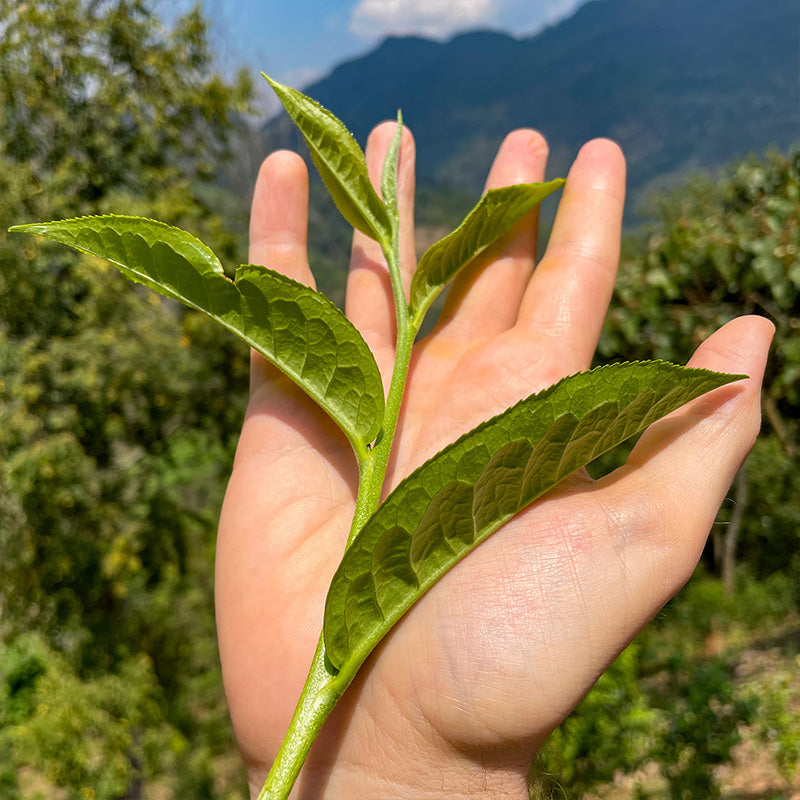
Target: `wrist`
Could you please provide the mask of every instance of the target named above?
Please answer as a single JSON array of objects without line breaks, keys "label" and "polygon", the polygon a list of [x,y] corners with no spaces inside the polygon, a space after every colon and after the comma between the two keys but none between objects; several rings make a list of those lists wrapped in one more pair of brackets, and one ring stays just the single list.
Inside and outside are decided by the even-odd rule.
[{"label": "wrist", "polygon": [[[530,766],[530,754],[512,758],[500,753],[463,754],[447,746],[433,747],[409,730],[391,735],[384,731],[373,730],[370,736],[356,736],[351,728],[341,739],[325,730],[312,749],[290,795],[290,800],[463,800],[476,797],[482,800],[528,800],[527,778]],[[251,799],[256,800],[265,777],[263,773],[250,781]]]},{"label": "wrist", "polygon": [[[472,798],[483,800],[528,800],[527,782],[524,775],[472,764],[458,771],[452,763],[447,769],[427,769],[410,759],[405,766],[405,777],[380,775],[373,769],[349,769],[339,768],[319,773],[307,771],[301,774],[290,796],[290,800],[468,800]],[[256,800],[259,788],[251,790],[251,798]]]}]

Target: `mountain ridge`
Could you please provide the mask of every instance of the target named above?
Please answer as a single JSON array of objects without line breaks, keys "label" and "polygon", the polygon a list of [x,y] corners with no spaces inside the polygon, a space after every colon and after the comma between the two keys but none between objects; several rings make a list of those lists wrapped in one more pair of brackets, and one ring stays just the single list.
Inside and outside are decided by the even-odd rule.
[{"label": "mountain ridge", "polygon": [[[494,31],[468,31],[442,43],[420,37],[389,37],[367,55],[340,64],[326,77],[303,90],[341,117],[362,145],[370,129],[383,119],[394,117],[399,106],[417,141],[419,181],[478,192],[502,136],[515,127],[535,127],[547,137],[551,152],[549,175],[564,174],[582,142],[602,135],[619,141],[628,159],[630,193],[635,204],[655,185],[674,183],[690,172],[718,167],[733,158],[774,145],[784,149],[799,139],[800,102],[798,30],[800,13],[794,0],[592,0],[570,17],[530,37],[515,37]],[[299,145],[285,117],[269,122],[262,133],[266,148]]]}]

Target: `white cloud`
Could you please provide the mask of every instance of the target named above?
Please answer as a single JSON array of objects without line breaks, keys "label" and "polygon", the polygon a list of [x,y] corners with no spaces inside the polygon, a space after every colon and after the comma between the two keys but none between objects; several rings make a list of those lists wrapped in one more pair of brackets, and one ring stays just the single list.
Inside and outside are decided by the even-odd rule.
[{"label": "white cloud", "polygon": [[497,0],[498,4],[497,20],[499,29],[508,31],[518,35],[531,35],[539,32],[542,28],[559,21],[571,15],[585,0],[524,0]]},{"label": "white cloud", "polygon": [[442,39],[464,29],[495,25],[497,21],[496,14],[499,4],[497,0],[421,0],[358,0],[351,17],[349,26],[352,33],[364,38],[375,39],[388,35],[406,35],[413,34]]},{"label": "white cloud", "polygon": [[543,12],[543,20],[548,23],[552,23],[570,15],[584,0],[545,0]]}]

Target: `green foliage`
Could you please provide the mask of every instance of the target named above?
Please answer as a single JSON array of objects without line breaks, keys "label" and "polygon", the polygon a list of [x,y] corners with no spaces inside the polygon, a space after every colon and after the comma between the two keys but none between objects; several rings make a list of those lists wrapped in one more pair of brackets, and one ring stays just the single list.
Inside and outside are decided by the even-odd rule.
[{"label": "green foliage", "polygon": [[776,756],[779,767],[784,777],[788,779],[796,776],[800,770],[800,715],[797,710],[800,706],[800,695],[796,683],[796,672],[779,672],[768,676],[761,686],[758,720],[760,738],[769,744]]},{"label": "green foliage", "polygon": [[361,149],[341,121],[313,100],[299,92],[275,81],[262,73],[303,135],[315,165],[328,191],[345,219],[356,229],[377,241],[388,242],[392,234],[386,208],[374,189],[369,177],[366,163]]},{"label": "green foliage", "polygon": [[[36,700],[3,720],[0,736],[0,781],[12,784],[11,775],[46,775],[71,797],[90,784],[110,798],[126,796],[125,781],[164,785],[166,796],[211,798],[235,792],[238,778],[222,778],[204,794],[192,791],[188,767],[208,779],[220,754],[233,746],[220,681],[212,612],[212,554],[217,512],[243,409],[243,397],[231,397],[230,386],[246,387],[247,356],[197,314],[179,314],[175,305],[135,290],[115,271],[56,247],[33,248],[21,236],[5,235],[5,226],[31,219],[102,213],[113,207],[155,214],[203,234],[225,258],[233,260],[238,246],[207,202],[218,165],[229,151],[232,128],[251,91],[245,78],[230,82],[213,73],[203,17],[194,11],[166,31],[145,2],[137,0],[35,0],[23,3],[0,2],[0,219],[0,447],[0,652],[43,663],[46,671],[31,684],[31,697],[54,696],[49,708]],[[102,753],[109,758],[108,784],[97,772]],[[145,754],[151,732],[164,758]],[[20,782],[21,798],[37,791]],[[55,771],[61,752],[69,770]]]},{"label": "green foliage", "polygon": [[[343,309],[344,303],[345,276],[342,267],[349,262],[352,239],[352,229],[338,212],[320,180],[312,174],[310,184],[309,225],[309,261],[312,265],[318,289]],[[468,192],[458,192],[440,187],[422,185],[417,187],[415,202],[415,234],[418,244],[427,245],[458,226],[473,205],[473,195]],[[432,314],[428,313],[423,330],[430,326]]]},{"label": "green foliage", "polygon": [[[251,89],[244,75],[231,84],[211,72],[212,55],[207,46],[205,20],[195,11],[181,19],[174,29],[166,32],[143,0],[43,0],[21,3],[0,3],[0,96],[4,102],[0,124],[0,193],[4,228],[15,222],[99,213],[143,201],[150,212],[171,223],[195,221],[210,238],[219,239],[220,226],[200,200],[194,186],[212,180],[219,161],[228,154],[227,138],[237,111],[244,108]],[[0,248],[0,294],[15,300],[4,309],[4,326],[16,336],[35,330],[55,334],[69,331],[65,305],[81,302],[88,290],[85,280],[70,280],[75,259],[51,249],[46,260],[28,246],[2,237]],[[58,280],[59,295],[52,293],[53,280]]]},{"label": "green foliage", "polygon": [[16,226],[11,230],[32,233],[111,261],[125,276],[205,314],[241,338],[289,376],[331,415],[357,447],[364,449],[374,439],[380,428],[384,402],[382,381],[375,360],[357,329],[322,295],[274,271],[249,264],[237,269],[235,282],[226,277],[221,264],[212,251],[190,234],[159,222],[141,218],[109,215],[74,219],[51,223]]},{"label": "green foliage", "polygon": [[[653,362],[612,366],[568,378],[475,429],[423,465],[379,505],[414,342],[427,307],[446,283],[515,225],[523,215],[564,182],[518,186],[488,193],[455,232],[423,256],[409,309],[400,271],[396,176],[401,130],[401,117],[383,169],[382,190],[393,195],[382,201],[371,187],[364,156],[338,119],[307,97],[267,78],[299,127],[333,199],[346,219],[379,242],[388,265],[397,314],[398,337],[395,366],[384,409],[381,380],[371,353],[342,313],[317,293],[264,268],[244,265],[230,282],[213,252],[182,230],[146,219],[108,215],[18,226],[13,230],[35,233],[109,260],[126,276],[204,313],[255,346],[319,402],[350,438],[358,461],[360,481],[348,551],[328,593],[324,631],[296,712],[259,797],[287,798],[299,769],[322,724],[376,643],[420,596],[459,559],[512,516],[572,472],[695,397],[743,376],[721,375]],[[130,563],[130,553],[123,551],[115,562]]]},{"label": "green foliage", "polygon": [[662,766],[673,800],[697,800],[722,796],[713,774],[714,767],[730,760],[732,749],[740,741],[739,726],[750,722],[755,709],[752,703],[735,696],[730,667],[720,660],[689,664],[679,652],[670,659],[665,675],[667,681],[663,692],[665,700],[669,703],[669,721],[665,734],[652,754]]},{"label": "green foliage", "polygon": [[612,780],[616,772],[621,769],[632,771],[647,761],[654,745],[663,734],[664,722],[660,713],[652,707],[641,681],[641,646],[635,643],[630,645],[601,677],[577,710],[551,735],[534,767],[535,774],[557,779],[565,788],[569,796],[578,797],[598,784]]},{"label": "green foliage", "polygon": [[507,231],[529,211],[540,204],[544,199],[564,185],[564,179],[557,179],[544,184],[518,185],[489,190],[456,230],[432,246],[422,255],[412,280],[410,290],[410,304],[412,312],[421,319],[438,294],[460,271],[484,252],[498,237],[498,231]]},{"label": "green foliage", "polygon": [[[0,552],[0,794],[22,798],[18,773],[24,766],[73,797],[122,797],[147,781],[174,798],[235,796],[234,784],[212,779],[213,759],[231,743],[221,692],[210,608],[213,528],[242,407],[226,390],[245,379],[246,359],[203,318],[125,286],[114,271],[54,248],[35,249],[22,238],[0,235]],[[0,1],[0,215],[5,223],[108,212],[114,208],[157,216],[205,236],[224,260],[236,262],[236,244],[211,208],[222,196],[209,184],[229,145],[235,114],[246,107],[250,87],[244,78],[230,84],[212,73],[204,20],[196,11],[165,32],[143,0],[47,0],[14,4]],[[663,231],[648,239],[644,260],[626,263],[601,350],[605,358],[650,355],[679,359],[714,328],[743,309],[769,314],[779,329],[767,400],[768,436],[753,454],[751,499],[744,520],[746,552],[761,575],[785,563],[797,530],[798,310],[798,158],[773,155],[737,166],[721,183],[701,182],[661,206]],[[563,749],[554,759],[578,787],[649,757],[663,759],[674,798],[715,796],[711,765],[726,760],[751,706],[733,693],[729,668],[720,660],[704,663],[677,647],[670,658],[647,642],[623,656],[553,741]],[[322,109],[280,86],[342,211],[353,224],[387,244],[398,232],[367,179],[360,152]],[[437,290],[514,222],[497,224],[480,204],[450,243],[455,254],[429,283]],[[774,613],[755,590],[733,609],[717,588],[704,587],[686,625],[711,625],[716,613]],[[787,763],[795,756],[778,706],[769,711],[767,726]],[[243,284],[267,280],[251,267]],[[379,435],[371,459],[388,452]],[[390,158],[383,193],[392,192]],[[224,281],[215,255],[209,269]],[[621,719],[630,736],[613,734]],[[763,532],[771,547],[756,546]],[[383,427],[390,445],[393,422]]]},{"label": "green foliage", "polygon": [[[797,724],[792,711],[798,699],[787,674],[769,674],[755,682],[737,678],[738,651],[744,646],[758,646],[758,636],[782,623],[793,604],[786,577],[776,576],[765,583],[743,573],[735,595],[725,595],[720,582],[700,569],[686,588],[611,666],[575,711],[550,738],[534,766],[534,781],[544,787],[559,785],[567,797],[578,797],[611,781],[620,773],[631,776],[639,797],[703,800],[720,796],[721,788],[714,768],[732,761],[733,750],[749,727],[759,739],[769,743],[789,776],[794,763]],[[658,768],[654,779],[647,766]]]},{"label": "green foliage", "polygon": [[788,575],[776,572],[764,579],[757,579],[742,569],[735,594],[731,595],[725,593],[722,583],[714,579],[701,568],[682,592],[679,600],[670,604],[666,613],[653,624],[660,628],[669,627],[669,642],[675,643],[682,639],[685,648],[712,633],[722,625],[729,629],[736,625],[747,631],[757,631],[760,627],[781,619],[791,611],[793,600],[792,584]]},{"label": "green foliage", "polygon": [[397,122],[394,134],[384,160],[381,178],[381,198],[385,207],[391,230],[396,232],[399,228],[398,183],[399,156],[403,132],[402,112],[398,109]]},{"label": "green foliage", "polygon": [[10,746],[19,762],[33,764],[52,785],[65,788],[70,799],[117,800],[133,783],[174,769],[175,756],[189,744],[165,722],[159,699],[160,690],[149,660],[143,653],[122,663],[117,671],[86,681],[76,676],[66,658],[52,650],[37,633],[19,636],[1,657],[0,673],[3,677],[2,696],[6,709],[1,736]]},{"label": "green foliage", "polygon": [[569,474],[694,397],[737,378],[704,371],[693,371],[656,361],[608,366],[569,377],[488,421],[437,454],[404,480],[383,502],[352,542],[333,578],[326,605],[324,629],[327,656],[337,670],[361,663],[385,634],[436,580],[495,530]]},{"label": "green foliage", "polygon": [[718,181],[697,177],[686,189],[655,201],[659,227],[647,238],[641,258],[623,263],[616,291],[619,304],[612,309],[600,352],[607,357],[624,348],[635,353],[653,347],[660,358],[692,350],[721,324],[744,312],[768,315],[778,328],[779,358],[771,363],[770,394],[782,403],[796,404],[800,398],[798,384],[800,352],[794,343],[800,300],[800,211],[800,156],[771,152],[761,159],[753,159],[735,165]]},{"label": "green foliage", "polygon": [[[748,564],[759,575],[768,577],[777,571],[787,572],[787,566],[793,578],[794,595],[800,608],[800,551],[797,540],[800,529],[800,505],[797,493],[800,489],[800,481],[796,451],[792,449],[787,452],[786,442],[773,432],[767,417],[762,435],[756,443],[748,459],[750,483],[750,498],[743,522],[744,538],[741,546]],[[773,358],[780,359],[780,342],[773,352]],[[798,430],[796,416],[788,423],[793,430]]]},{"label": "green foliage", "polygon": [[[800,153],[785,155],[772,151],[733,165],[719,179],[698,178],[678,193],[667,195],[656,202],[657,225],[636,250],[640,255],[623,260],[612,306],[599,348],[601,359],[637,358],[647,353],[671,361],[696,348],[713,331],[742,312],[766,315],[777,328],[765,379],[763,432],[753,452],[748,473],[749,490],[738,536],[740,553],[761,577],[785,567],[796,554],[800,473],[797,468],[800,432]],[[729,503],[724,506],[719,521],[729,523],[735,505]],[[720,527],[717,542],[728,532]]]}]

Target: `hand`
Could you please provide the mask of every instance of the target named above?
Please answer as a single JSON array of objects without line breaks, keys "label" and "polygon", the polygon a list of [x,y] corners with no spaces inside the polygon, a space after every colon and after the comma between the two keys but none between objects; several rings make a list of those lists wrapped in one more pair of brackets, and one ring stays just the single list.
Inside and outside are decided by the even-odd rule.
[{"label": "hand", "polygon": [[[478,547],[428,592],[374,652],[324,727],[294,789],[296,798],[395,798],[526,797],[526,777],[533,754],[622,649],[692,574],[722,498],[758,432],[760,381],[773,328],[764,318],[742,317],[723,327],[698,348],[689,365],[750,375],[751,379],[715,390],[649,428],[624,466],[598,482],[576,473]],[[353,511],[358,471],[349,444],[333,424],[302,392],[257,356],[253,357],[250,402],[221,519],[217,556],[217,619],[226,695],[254,797],[259,790],[289,722],[317,643],[327,587],[342,553]],[[537,223],[534,213],[453,283],[441,320],[414,354],[386,490],[453,439],[525,396],[590,365],[613,286],[618,259],[624,190],[624,160],[614,143],[599,139],[584,146],[570,171],[545,257],[534,269]],[[300,157],[281,151],[267,158],[258,177],[252,207],[250,259],[313,286],[306,250],[308,176]],[[389,278],[378,245],[356,233],[345,310],[373,350],[387,386],[394,353],[394,316]],[[487,187],[543,180],[548,147],[536,132],[521,129],[506,137],[491,168]],[[413,271],[414,143],[405,131],[400,162],[401,257],[407,286]],[[395,126],[387,123],[373,131],[366,153],[375,181]]]}]

